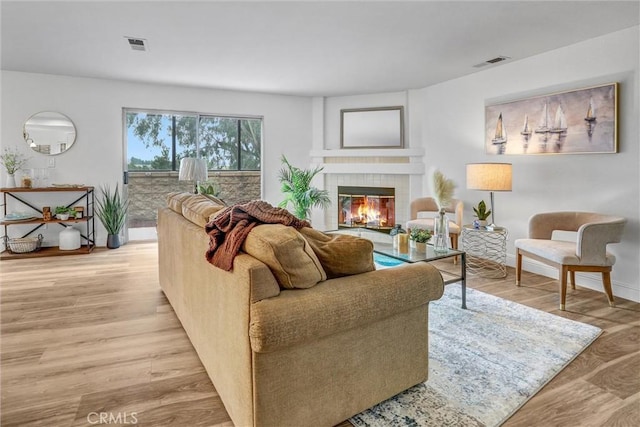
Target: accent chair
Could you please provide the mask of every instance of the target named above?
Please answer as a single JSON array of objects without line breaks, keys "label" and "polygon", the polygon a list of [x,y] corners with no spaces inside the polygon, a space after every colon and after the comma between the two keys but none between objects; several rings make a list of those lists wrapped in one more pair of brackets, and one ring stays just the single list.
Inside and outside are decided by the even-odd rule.
[{"label": "accent chair", "polygon": [[[439,212],[438,206],[434,198],[430,197],[424,197],[413,200],[410,205],[411,218],[406,225],[407,228],[416,228],[429,229],[433,234],[434,226],[434,218]],[[463,209],[463,201],[456,199],[452,199],[450,205],[444,208],[446,212],[454,214],[455,220],[449,219],[449,231],[451,242],[451,246],[454,250],[458,248],[458,237],[462,231]]]},{"label": "accent chair", "polygon": [[[615,306],[611,285],[610,273],[616,260],[615,256],[607,252],[607,243],[620,243],[626,219],[622,217],[584,212],[550,212],[533,215],[529,220],[528,238],[515,240],[516,254],[516,285],[520,287],[522,266],[522,258],[527,257],[557,268],[560,273],[560,310],[565,310],[565,306],[567,283],[567,275],[569,275],[572,289],[575,289],[575,271],[602,273],[603,286],[611,307]],[[552,239],[555,230],[577,232],[576,241],[572,242]]]}]

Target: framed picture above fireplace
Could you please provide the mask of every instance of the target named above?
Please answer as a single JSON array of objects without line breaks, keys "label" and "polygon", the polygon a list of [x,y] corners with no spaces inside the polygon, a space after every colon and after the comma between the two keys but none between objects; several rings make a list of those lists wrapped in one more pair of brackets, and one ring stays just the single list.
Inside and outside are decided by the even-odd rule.
[{"label": "framed picture above fireplace", "polygon": [[404,106],[393,106],[389,107],[362,108],[356,109],[341,109],[341,148],[351,149],[374,148],[403,148],[404,144]]}]

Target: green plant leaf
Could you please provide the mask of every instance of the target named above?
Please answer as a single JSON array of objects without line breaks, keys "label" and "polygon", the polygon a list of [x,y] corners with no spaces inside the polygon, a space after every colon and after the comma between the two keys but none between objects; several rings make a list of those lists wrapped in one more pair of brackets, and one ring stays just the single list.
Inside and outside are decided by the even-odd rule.
[{"label": "green plant leaf", "polygon": [[108,185],[106,185],[101,187],[101,194],[96,201],[96,215],[100,220],[109,234],[115,235],[118,234],[124,225],[126,219],[126,215],[129,204],[129,200],[120,196],[118,184],[112,192]]},{"label": "green plant leaf", "polygon": [[312,208],[317,207],[325,209],[330,206],[330,199],[327,191],[318,189],[310,185],[314,177],[324,169],[320,166],[310,170],[301,169],[290,164],[284,155],[281,158],[283,165],[278,174],[278,178],[281,184],[281,192],[284,194],[285,198],[278,206],[284,208],[291,204],[295,216],[301,219],[308,219]]},{"label": "green plant leaf", "polygon": [[491,210],[486,211],[486,205],[483,199],[481,202],[479,202],[477,207],[473,207],[473,211],[474,211],[476,217],[480,220],[486,220],[491,214]]}]

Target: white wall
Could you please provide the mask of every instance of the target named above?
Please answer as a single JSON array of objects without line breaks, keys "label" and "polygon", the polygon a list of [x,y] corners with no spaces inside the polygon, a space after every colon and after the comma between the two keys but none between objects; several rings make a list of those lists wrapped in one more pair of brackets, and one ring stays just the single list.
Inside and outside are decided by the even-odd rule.
[{"label": "white wall", "polygon": [[[566,210],[590,211],[623,216],[628,219],[623,242],[608,246],[618,259],[612,274],[614,294],[640,302],[640,216],[639,83],[639,28],[635,27],[526,59],[506,64],[465,77],[422,89],[412,97],[422,112],[421,131],[427,168],[435,166],[458,183],[457,196],[465,201],[465,222],[473,221],[471,206],[484,199],[489,203],[489,194],[465,189],[465,164],[472,162],[509,162],[513,164],[513,192],[495,194],[496,222],[509,228],[508,259],[513,266],[515,250],[512,242],[527,235],[527,220],[532,214],[545,211]],[[619,81],[619,154],[493,156],[484,154],[484,103],[585,87]],[[598,290],[602,289],[599,274],[578,274],[577,283]],[[534,263],[528,263],[525,268],[557,278],[556,271]]]},{"label": "white wall", "polygon": [[[6,71],[1,72],[2,95],[1,140],[2,147],[16,147],[31,158],[28,167],[47,167],[47,156],[30,151],[22,137],[22,124],[33,114],[40,111],[56,111],[67,115],[77,126],[77,141],[68,151],[54,158],[56,163],[50,182],[57,183],[80,183],[98,187],[102,184],[122,184],[123,156],[122,108],[159,109],[221,114],[264,116],[262,169],[263,173],[263,198],[273,204],[281,202],[277,172],[280,168],[280,155],[285,152],[291,163],[308,165],[312,134],[312,98],[298,97],[132,83],[98,79],[79,78]],[[97,230],[97,245],[105,245],[106,233],[100,224]],[[3,170],[0,183],[4,186],[5,174]],[[55,233],[47,240],[55,244]],[[57,232],[57,227],[48,227]]]}]

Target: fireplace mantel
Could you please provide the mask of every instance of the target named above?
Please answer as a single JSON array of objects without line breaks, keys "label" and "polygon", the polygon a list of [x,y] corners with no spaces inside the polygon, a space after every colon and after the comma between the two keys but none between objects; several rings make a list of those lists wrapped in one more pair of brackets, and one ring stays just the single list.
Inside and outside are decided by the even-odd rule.
[{"label": "fireplace mantel", "polygon": [[425,175],[425,170],[423,161],[424,149],[420,148],[410,148],[408,149],[350,149],[328,150],[313,150],[310,154],[312,158],[312,167],[323,167],[322,174],[365,174],[370,173],[374,164],[376,173],[395,175]]},{"label": "fireplace mantel", "polygon": [[331,157],[424,157],[424,149],[420,148],[409,148],[407,149],[344,149],[322,150],[312,150],[310,153],[311,157],[318,157],[322,158]]}]

